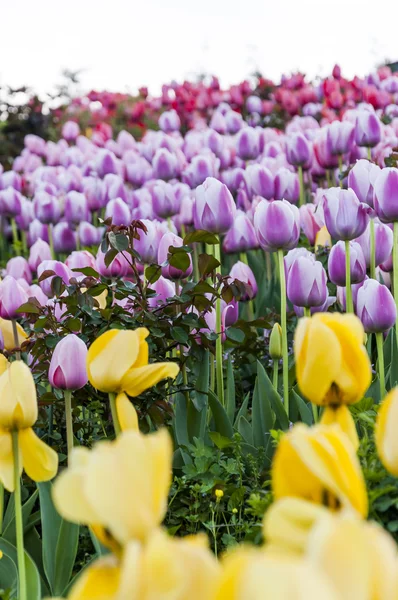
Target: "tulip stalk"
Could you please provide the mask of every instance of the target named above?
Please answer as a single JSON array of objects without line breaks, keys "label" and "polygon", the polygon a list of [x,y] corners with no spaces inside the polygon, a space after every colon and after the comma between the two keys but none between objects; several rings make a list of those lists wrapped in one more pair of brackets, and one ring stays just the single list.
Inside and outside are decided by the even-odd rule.
[{"label": "tulip stalk", "polygon": [[345,242],[345,259],[346,281],[346,313],[353,313],[353,303],[352,296],[351,279],[350,256],[350,243],[347,239]]},{"label": "tulip stalk", "polygon": [[[18,348],[19,346],[19,341],[17,328],[17,324],[15,320],[16,319],[12,319],[12,326],[14,341],[15,347]],[[18,349],[16,352],[16,356],[17,360],[21,360],[21,353]]]},{"label": "tulip stalk", "polygon": [[342,156],[340,153],[338,156],[339,174],[339,185],[341,189],[343,186],[343,161]]},{"label": "tulip stalk", "polygon": [[[393,285],[393,289],[394,297],[396,305],[398,312],[398,221],[395,221],[393,227]],[[395,326],[397,343],[398,346],[398,324],[396,322]]]},{"label": "tulip stalk", "polygon": [[379,332],[375,334],[376,338],[377,351],[378,361],[378,371],[380,386],[380,400],[382,401],[386,393],[385,384],[385,373],[384,364],[383,341],[383,333]]},{"label": "tulip stalk", "polygon": [[121,428],[117,412],[116,403],[116,394],[112,392],[108,394],[110,405],[112,418],[116,437],[121,434]]},{"label": "tulip stalk", "polygon": [[288,417],[289,415],[289,400],[288,377],[288,357],[287,334],[286,304],[286,282],[284,265],[283,250],[279,248],[278,253],[279,268],[281,301],[281,317],[282,339],[282,349],[283,371],[283,393],[285,410]]},{"label": "tulip stalk", "polygon": [[72,394],[71,390],[66,389],[65,391],[64,389],[65,410],[66,425],[67,441],[67,445],[68,463],[70,462],[71,452],[72,452],[74,443],[73,438],[73,434],[72,411],[72,404],[71,402],[72,398]]},{"label": "tulip stalk", "polygon": [[15,219],[13,218],[11,218],[11,223],[13,242],[14,250],[16,254],[17,256],[18,254],[18,248],[19,242],[17,225]]},{"label": "tulip stalk", "polygon": [[[224,405],[224,388],[222,354],[222,326],[221,303],[221,297],[219,296],[216,301],[216,331],[217,335],[216,344],[216,371],[217,393],[219,399],[222,405]],[[219,264],[215,273],[221,275],[221,253],[220,244],[214,244],[214,251],[215,257]]]},{"label": "tulip stalk", "polygon": [[55,257],[54,245],[53,238],[52,225],[49,223],[47,227],[49,243],[51,254],[51,258],[54,259]]},{"label": "tulip stalk", "polygon": [[300,188],[299,206],[303,206],[305,203],[305,190],[304,183],[303,170],[302,165],[298,165],[299,186]]},{"label": "tulip stalk", "polygon": [[375,246],[375,227],[374,220],[370,218],[370,276],[372,279],[376,279],[376,267]]},{"label": "tulip stalk", "polygon": [[[249,321],[253,321],[255,320],[255,316],[254,305],[253,299],[249,299],[247,302],[248,312],[248,319]],[[249,266],[248,260],[246,252],[241,252],[239,256],[240,257],[240,261],[244,263],[245,265]]]},{"label": "tulip stalk", "polygon": [[19,581],[19,600],[27,600],[26,573],[25,565],[24,544],[23,529],[22,508],[20,479],[19,456],[18,431],[12,431],[12,446],[13,458],[14,480],[14,495],[15,513],[16,535],[17,557]]},{"label": "tulip stalk", "polygon": [[273,361],[273,381],[272,379],[273,386],[276,392],[278,392],[278,374],[279,360],[275,359]]}]

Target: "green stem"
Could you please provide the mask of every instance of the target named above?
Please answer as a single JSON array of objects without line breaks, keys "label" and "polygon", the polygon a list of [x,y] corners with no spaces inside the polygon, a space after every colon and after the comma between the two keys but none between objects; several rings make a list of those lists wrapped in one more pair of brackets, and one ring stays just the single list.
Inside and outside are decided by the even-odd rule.
[{"label": "green stem", "polygon": [[215,391],[215,361],[214,356],[211,351],[209,354],[210,368],[210,388],[214,393]]},{"label": "green stem", "polygon": [[304,317],[311,317],[311,315],[310,308],[308,307],[304,307]]},{"label": "green stem", "polygon": [[284,265],[283,250],[279,248],[278,253],[280,283],[281,303],[281,317],[282,339],[282,349],[283,371],[283,394],[285,410],[288,417],[289,417],[289,399],[288,376],[288,357],[287,334],[286,302],[286,285]]},{"label": "green stem", "polygon": [[[393,291],[396,304],[398,312],[398,221],[395,221],[393,227]],[[395,328],[396,332],[397,344],[398,346],[398,323],[396,322]]]},{"label": "green stem", "polygon": [[16,254],[18,253],[18,248],[19,242],[18,231],[16,222],[14,218],[11,218],[11,224],[13,240],[14,249]]},{"label": "green stem", "polygon": [[385,387],[385,373],[384,364],[383,341],[383,333],[378,332],[374,335],[376,335],[376,340],[378,360],[378,371],[380,386],[380,400],[382,401],[384,397],[386,392]]},{"label": "green stem", "polygon": [[66,425],[67,439],[67,444],[68,464],[70,464],[70,459],[74,444],[73,430],[72,411],[72,394],[71,390],[64,390],[65,410]]},{"label": "green stem", "polygon": [[48,233],[49,243],[51,254],[52,259],[56,258],[55,257],[54,246],[53,238],[52,225],[50,224],[49,223],[47,227]]},{"label": "green stem", "polygon": [[247,303],[248,311],[248,320],[250,321],[254,321],[255,319],[254,304],[253,299],[249,299]]},{"label": "green stem", "polygon": [[21,232],[22,246],[23,255],[26,256],[27,256],[28,252],[27,241],[27,236],[26,231],[22,230]]},{"label": "green stem", "polygon": [[368,160],[371,162],[372,160],[371,147],[367,147]]},{"label": "green stem", "polygon": [[370,218],[370,276],[372,279],[376,279],[376,269],[375,248],[375,229],[374,220]]},{"label": "green stem", "polygon": [[312,409],[314,421],[314,423],[315,425],[318,421],[318,410],[316,405],[312,403]]},{"label": "green stem", "polygon": [[120,435],[121,431],[121,429],[117,413],[116,404],[116,394],[112,392],[111,391],[108,395],[109,399],[112,417],[115,433],[116,436]]},{"label": "green stem", "polygon": [[4,487],[2,483],[0,481],[0,536],[2,535],[3,531],[3,524],[4,506]]},{"label": "green stem", "polygon": [[265,251],[266,271],[266,275],[267,281],[270,281],[272,277],[272,263],[271,256],[269,252]]},{"label": "green stem", "polygon": [[326,169],[326,173],[327,185],[328,188],[332,187],[333,184],[332,183],[331,173],[329,169]]},{"label": "green stem", "polygon": [[197,243],[193,243],[193,262],[194,278],[195,282],[198,282],[200,278],[198,260],[199,260],[199,256],[198,247]]},{"label": "green stem", "polygon": [[353,313],[353,307],[352,294],[351,283],[350,260],[350,243],[347,239],[345,242],[345,254],[346,276],[346,313]]},{"label": "green stem", "polygon": [[[19,348],[19,341],[17,327],[17,323],[14,318],[13,320],[12,318],[12,328],[13,332],[14,342],[16,348]],[[16,352],[16,356],[17,360],[21,360],[21,354],[20,350],[17,350]]]},{"label": "green stem", "polygon": [[[218,398],[222,405],[224,405],[224,391],[222,346],[222,326],[221,303],[221,296],[219,296],[216,301],[216,331],[217,335],[216,344],[216,370],[217,392]],[[220,263],[216,270],[216,274],[221,275],[221,255],[220,244],[214,244],[214,252],[216,260]]]},{"label": "green stem", "polygon": [[273,360],[273,381],[272,379],[273,386],[276,392],[278,392],[278,374],[279,362],[276,358],[276,360]]},{"label": "green stem", "polygon": [[338,157],[339,173],[340,177],[339,178],[339,183],[341,189],[343,186],[343,164],[342,155],[339,154]]},{"label": "green stem", "polygon": [[240,261],[247,265],[248,267],[248,261],[247,254],[246,252],[242,252],[239,254],[240,260]]},{"label": "green stem", "polygon": [[299,165],[298,168],[299,183],[300,189],[299,206],[301,206],[305,204],[305,191],[303,174],[303,170],[301,165]]},{"label": "green stem", "polygon": [[12,444],[13,458],[14,480],[14,495],[15,513],[16,535],[17,554],[19,581],[19,600],[27,600],[26,574],[25,563],[23,529],[21,491],[20,480],[19,457],[18,431],[12,431]]}]

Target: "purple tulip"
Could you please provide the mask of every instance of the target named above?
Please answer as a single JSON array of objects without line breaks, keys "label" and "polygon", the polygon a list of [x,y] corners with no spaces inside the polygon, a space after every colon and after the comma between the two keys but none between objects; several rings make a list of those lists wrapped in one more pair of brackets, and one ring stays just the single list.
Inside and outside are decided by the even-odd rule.
[{"label": "purple tulip", "polygon": [[38,136],[33,134],[27,134],[24,139],[24,145],[27,150],[31,153],[40,156],[44,156],[46,151],[46,141]]},{"label": "purple tulip", "polygon": [[69,223],[73,223],[77,224],[82,221],[87,221],[88,219],[89,212],[86,198],[84,194],[79,192],[74,191],[70,191],[66,196],[65,200],[64,209],[64,217]]},{"label": "purple tulip", "polygon": [[231,110],[226,113],[225,118],[226,128],[229,134],[235,134],[244,126],[244,122],[242,117],[240,113],[235,112],[234,110]]},{"label": "purple tulip", "polygon": [[275,186],[274,181],[274,177],[269,169],[264,166],[258,164],[249,165],[244,173],[244,177],[247,186],[252,196],[258,195],[270,201],[274,196]]},{"label": "purple tulip", "polygon": [[6,268],[6,274],[16,279],[22,279],[26,280],[29,285],[32,281],[32,276],[30,268],[28,262],[24,257],[19,256],[10,259],[7,263]]},{"label": "purple tulip", "polygon": [[374,279],[368,279],[358,291],[357,300],[357,315],[361,320],[365,330],[368,333],[379,333],[387,331],[395,324],[397,315],[396,305],[393,296],[387,287],[381,284]]},{"label": "purple tulip", "polygon": [[28,236],[30,247],[39,239],[41,239],[47,242],[49,241],[48,232],[48,226],[42,223],[39,220],[35,219],[29,224],[29,231]]},{"label": "purple tulip", "polygon": [[[336,302],[336,296],[328,296],[323,304],[319,306],[311,307],[310,308],[310,314],[312,315],[318,312],[327,312],[330,307]],[[300,318],[304,316],[304,307],[300,307],[295,305],[293,305],[294,310],[297,316]]]},{"label": "purple tulip", "polygon": [[225,236],[223,243],[223,248],[225,252],[230,253],[246,252],[247,251],[258,247],[258,242],[253,224],[244,212],[238,209],[233,223]]},{"label": "purple tulip", "polygon": [[86,197],[87,201],[88,208],[92,211],[97,211],[106,204],[106,188],[103,180],[95,177],[88,177],[84,179],[83,188],[83,192]]},{"label": "purple tulip", "polygon": [[153,283],[148,285],[149,289],[155,290],[156,294],[148,298],[148,304],[151,308],[155,308],[161,305],[166,304],[168,298],[170,298],[174,296],[176,292],[175,288],[175,284],[171,281],[162,276],[160,276],[158,280]]},{"label": "purple tulip", "polygon": [[22,197],[19,191],[18,191],[12,187],[8,187],[0,192],[0,213],[5,216],[11,217],[15,217],[21,213]]},{"label": "purple tulip", "polygon": [[311,167],[313,154],[312,149],[312,145],[303,133],[298,132],[286,137],[286,157],[289,164],[296,166],[300,166],[304,169],[307,169]]},{"label": "purple tulip", "polygon": [[53,260],[45,260],[39,264],[37,268],[37,273],[39,280],[44,271],[52,271],[56,274],[38,282],[44,293],[49,297],[53,297],[53,292],[51,288],[51,283],[54,277],[57,276],[61,278],[64,284],[69,285],[69,281],[74,275],[67,266],[63,263],[59,261]]},{"label": "purple tulip", "polygon": [[67,222],[61,222],[54,226],[52,232],[53,236],[54,248],[56,252],[63,253],[68,253],[76,249],[77,245],[76,234],[71,228]]},{"label": "purple tulip", "polygon": [[127,274],[129,266],[126,260],[120,253],[115,256],[111,263],[107,266],[105,264],[105,256],[99,247],[96,257],[96,269],[103,277],[110,278],[122,278]]},{"label": "purple tulip", "polygon": [[89,252],[84,250],[82,251],[73,251],[67,258],[65,262],[69,269],[71,270],[89,267],[96,270],[96,261],[94,256]]},{"label": "purple tulip", "polygon": [[28,293],[28,297],[32,299],[32,297],[37,299],[41,306],[46,306],[48,301],[47,297],[42,290],[39,285],[35,284],[34,284],[29,287]]},{"label": "purple tulip", "polygon": [[348,187],[354,190],[360,202],[364,202],[373,208],[374,185],[377,178],[381,171],[380,167],[373,163],[365,159],[359,159],[349,173],[348,178]]},{"label": "purple tulip", "polygon": [[257,158],[260,152],[259,137],[259,133],[255,128],[249,127],[245,127],[240,130],[236,136],[236,151],[238,156],[243,160],[251,160]]},{"label": "purple tulip", "polygon": [[241,298],[242,301],[246,301],[252,299],[256,296],[258,292],[258,288],[256,280],[253,272],[250,267],[241,261],[237,261],[233,266],[230,271],[229,276],[232,280],[237,280],[244,283],[248,287],[247,293],[243,294]]},{"label": "purple tulip", "polygon": [[246,103],[246,108],[249,113],[256,113],[261,114],[262,112],[262,101],[260,97],[252,95],[247,98]]},{"label": "purple tulip", "polygon": [[114,154],[108,150],[104,149],[101,149],[96,156],[94,166],[96,172],[98,173],[99,177],[103,178],[107,174],[112,173],[117,174],[118,172],[117,160]]},{"label": "purple tulip", "polygon": [[156,264],[157,262],[159,243],[165,232],[163,228],[159,222],[143,219],[142,222],[145,226],[147,230],[146,234],[143,230],[138,230],[139,239],[134,239],[134,250],[140,255],[142,263],[147,265],[152,264]]},{"label": "purple tulip", "polygon": [[[346,311],[346,286],[337,286],[337,299],[338,303],[343,311]],[[358,293],[361,288],[368,279],[367,275],[364,280],[359,283],[351,285],[352,297],[353,305],[355,313],[356,311],[357,303],[357,299]]]},{"label": "purple tulip", "polygon": [[[375,264],[377,266],[385,262],[391,256],[393,244],[393,232],[388,226],[376,220],[374,224],[375,238]],[[370,227],[369,224],[364,233],[355,240],[362,248],[366,263],[367,268],[370,268]]]},{"label": "purple tulip", "polygon": [[120,198],[117,198],[110,201],[107,205],[105,213],[105,219],[111,218],[113,225],[120,226],[129,226],[131,222],[131,215],[130,210],[127,204]]},{"label": "purple tulip", "polygon": [[86,368],[87,348],[85,343],[76,334],[70,334],[66,336],[55,346],[50,363],[48,376],[50,384],[56,388],[66,390],[75,390],[80,389],[85,386],[88,381],[88,377]]},{"label": "purple tulip", "polygon": [[[159,243],[158,252],[158,259],[157,261],[159,265],[163,265],[169,258],[169,248],[173,247],[177,248],[183,246],[183,242],[182,238],[170,232],[166,232],[162,237]],[[192,272],[192,262],[191,257],[188,253],[187,256],[189,259],[189,265],[185,272],[170,265],[162,266],[162,275],[169,279],[186,279]]]},{"label": "purple tulip", "polygon": [[175,131],[179,131],[181,126],[181,122],[177,112],[174,110],[170,110],[162,113],[159,118],[158,123],[161,130],[168,133]]},{"label": "purple tulip", "polygon": [[313,204],[305,204],[299,208],[301,228],[304,234],[307,238],[311,246],[314,246],[317,233],[324,225],[323,215],[321,210],[317,210],[317,206]]},{"label": "purple tulip", "polygon": [[291,303],[299,307],[312,307],[324,305],[328,296],[327,281],[327,277],[326,272],[320,261],[316,261],[313,257],[308,257],[302,256],[295,259],[289,270],[287,281],[287,296]]},{"label": "purple tulip", "polygon": [[180,211],[181,205],[181,194],[176,192],[176,188],[171,184],[160,180],[152,189],[153,208],[156,214],[157,215],[162,218],[167,218],[175,215]]},{"label": "purple tulip", "polygon": [[137,187],[141,186],[152,177],[153,173],[152,168],[150,164],[145,158],[139,156],[134,162],[130,162],[126,164],[126,178],[128,182]]},{"label": "purple tulip", "polygon": [[15,278],[8,275],[0,282],[0,317],[2,318],[11,320],[21,316],[17,311],[22,305],[28,301],[28,295],[24,289]]},{"label": "purple tulip", "polygon": [[235,216],[236,210],[236,206],[232,196],[226,185],[213,178],[207,178],[204,183],[196,188],[195,193],[195,201],[193,211],[194,224],[196,229],[202,229],[212,233],[225,233],[232,226]]},{"label": "purple tulip", "polygon": [[354,191],[350,189],[346,190],[339,188],[330,188],[323,194],[323,207],[325,223],[331,237],[340,240],[351,240],[361,235],[365,230],[369,222],[369,216],[372,212],[372,209],[364,203],[360,203]]},{"label": "purple tulip", "polygon": [[35,217],[42,223],[47,224],[51,223],[54,224],[58,222],[61,214],[61,209],[59,201],[56,197],[50,194],[45,191],[37,191],[33,199],[33,208]]},{"label": "purple tulip", "polygon": [[216,110],[213,114],[209,124],[209,127],[222,134],[226,133],[227,129],[226,121],[225,117],[221,112],[220,110]]},{"label": "purple tulip", "polygon": [[284,199],[294,204],[297,204],[300,194],[300,189],[299,180],[297,174],[292,172],[285,168],[280,168],[276,174],[274,182],[275,186],[274,197],[276,200],[280,200]]},{"label": "purple tulip", "polygon": [[180,174],[180,169],[179,162],[175,154],[174,154],[165,148],[159,148],[156,152],[153,158],[152,162],[154,177],[160,179],[167,181],[176,177]]},{"label": "purple tulip", "polygon": [[211,153],[207,154],[201,154],[194,157],[193,158],[188,168],[184,170],[183,179],[193,188],[194,188],[201,184],[209,177],[217,177],[219,168],[220,161]]},{"label": "purple tulip", "polygon": [[316,259],[314,254],[305,248],[301,247],[297,247],[299,248],[294,248],[288,251],[284,258],[284,262],[285,276],[287,280],[290,269],[294,262],[300,257],[304,257],[309,258],[313,263]]},{"label": "purple tulip", "polygon": [[354,125],[347,121],[339,122],[341,121],[335,121],[327,127],[326,142],[328,150],[332,155],[343,155],[349,153],[354,145],[355,129]]},{"label": "purple tulip", "polygon": [[22,196],[21,199],[21,211],[19,215],[15,217],[17,225],[21,230],[26,231],[29,229],[30,224],[34,218],[33,203]]},{"label": "purple tulip", "polygon": [[0,187],[4,190],[10,187],[20,192],[21,192],[22,188],[22,179],[21,175],[12,170],[2,173],[0,181]]},{"label": "purple tulip", "polygon": [[102,228],[97,228],[93,225],[84,221],[79,224],[78,229],[78,235],[80,242],[82,246],[93,246],[97,245],[100,241],[102,236]]},{"label": "purple tulip", "polygon": [[363,146],[372,147],[376,145],[380,142],[382,132],[381,123],[378,117],[375,113],[364,110],[361,110],[358,114],[355,125],[355,141],[358,146]]},{"label": "purple tulip", "polygon": [[[330,280],[335,284],[339,286],[344,286],[346,281],[345,252],[345,242],[339,241],[331,249],[328,261],[328,271]],[[364,255],[361,247],[357,242],[351,241],[350,244],[350,264],[351,282],[354,284],[359,283],[365,279],[366,275],[366,264]]]},{"label": "purple tulip", "polygon": [[384,223],[388,223],[398,221],[398,169],[394,167],[389,167],[381,170],[374,183],[374,207],[378,217]]},{"label": "purple tulip", "polygon": [[254,214],[254,225],[257,237],[260,245],[264,250],[272,252],[282,249],[289,250],[293,248],[297,245],[300,234],[300,218],[298,208],[285,200],[270,202],[266,200],[262,200],[258,205]]},{"label": "purple tulip", "polygon": [[32,272],[36,272],[38,267],[40,263],[47,260],[52,260],[51,251],[50,247],[48,243],[39,238],[39,239],[35,241],[33,245],[31,246],[28,261],[29,266]]},{"label": "purple tulip", "polygon": [[71,142],[75,141],[77,137],[78,137],[80,133],[80,129],[78,123],[77,123],[73,121],[66,121],[62,128],[62,136],[66,141]]}]

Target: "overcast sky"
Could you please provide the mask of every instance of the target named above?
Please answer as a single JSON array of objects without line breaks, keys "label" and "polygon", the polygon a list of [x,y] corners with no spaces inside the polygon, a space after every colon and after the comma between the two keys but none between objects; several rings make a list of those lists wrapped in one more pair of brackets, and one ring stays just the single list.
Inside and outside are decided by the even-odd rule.
[{"label": "overcast sky", "polygon": [[85,69],[81,77],[82,89],[107,89],[117,91],[133,91],[145,84],[155,93],[163,83],[175,79],[191,78],[200,73],[217,74],[224,85],[237,82],[257,69],[268,77],[279,79],[281,73],[299,69],[311,75],[329,73],[335,62],[340,62],[345,75],[364,74],[386,58],[398,60],[398,5],[396,0],[328,0],[172,0],[25,0],[3,1],[1,13],[0,57],[0,83],[14,86],[28,85],[41,92],[49,91],[59,81],[61,69]]}]

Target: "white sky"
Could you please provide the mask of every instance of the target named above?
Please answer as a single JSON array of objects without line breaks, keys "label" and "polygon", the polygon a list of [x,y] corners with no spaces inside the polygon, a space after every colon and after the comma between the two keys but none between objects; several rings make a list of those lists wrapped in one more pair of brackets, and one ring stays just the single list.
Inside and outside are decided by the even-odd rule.
[{"label": "white sky", "polygon": [[394,0],[274,0],[20,0],[9,1],[2,0],[0,47],[0,83],[14,86],[28,85],[41,92],[49,91],[59,81],[61,69],[84,69],[81,79],[83,91],[92,88],[119,91],[134,91],[141,85],[147,85],[152,92],[157,92],[162,84],[173,79],[191,78],[198,73],[217,74],[223,84],[236,83],[258,68],[267,76],[278,80],[282,73],[299,69],[311,75],[328,73],[335,62],[339,62],[345,75],[364,74],[386,58],[398,60],[398,3]]}]

